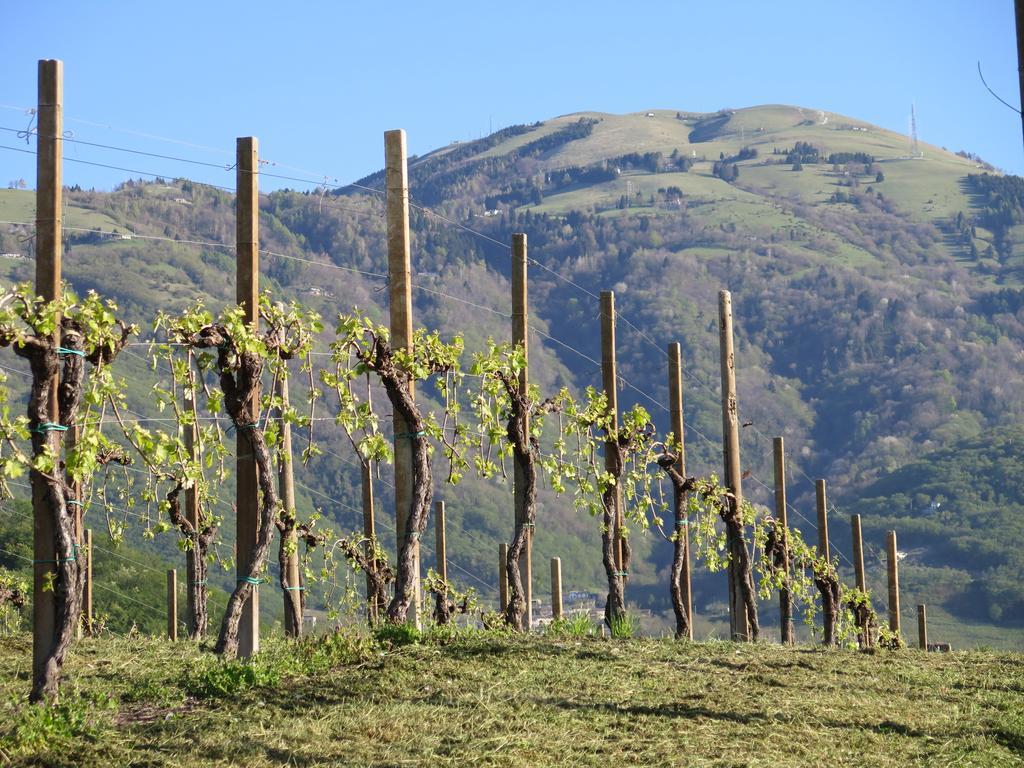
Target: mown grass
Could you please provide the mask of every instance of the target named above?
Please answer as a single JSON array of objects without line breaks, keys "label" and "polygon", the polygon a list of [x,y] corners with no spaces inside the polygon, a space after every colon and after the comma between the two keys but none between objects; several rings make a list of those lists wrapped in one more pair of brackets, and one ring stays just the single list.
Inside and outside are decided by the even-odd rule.
[{"label": "mown grass", "polygon": [[938,655],[906,650],[867,655],[856,652],[715,643],[682,644],[666,640],[611,640],[571,636],[521,638],[477,632],[455,635],[428,634],[421,642],[399,644],[350,633],[292,647],[271,641],[257,664],[222,663],[190,643],[171,644],[157,639],[83,641],[71,657],[61,708],[45,714],[24,704],[30,648],[28,638],[0,639],[0,763],[15,765],[429,765],[566,765],[804,766],[818,764],[890,766],[1005,766],[1024,763],[1024,655],[975,652]]}]

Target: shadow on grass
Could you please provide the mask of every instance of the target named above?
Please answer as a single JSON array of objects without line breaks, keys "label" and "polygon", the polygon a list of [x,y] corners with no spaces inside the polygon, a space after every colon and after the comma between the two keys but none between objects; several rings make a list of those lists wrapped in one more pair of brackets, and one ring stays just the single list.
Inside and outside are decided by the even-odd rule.
[{"label": "shadow on grass", "polygon": [[539,704],[550,706],[560,709],[584,712],[605,712],[617,715],[649,716],[673,718],[693,719],[700,718],[744,724],[760,723],[769,720],[763,713],[744,713],[725,710],[717,710],[702,706],[693,706],[680,703],[672,703],[661,705],[650,705],[634,704],[620,705],[608,702],[580,702],[558,699],[538,700]]},{"label": "shadow on grass", "polygon": [[988,732],[996,742],[1018,755],[1024,755],[1024,733],[1020,732],[1012,732],[1004,728],[992,728]]}]

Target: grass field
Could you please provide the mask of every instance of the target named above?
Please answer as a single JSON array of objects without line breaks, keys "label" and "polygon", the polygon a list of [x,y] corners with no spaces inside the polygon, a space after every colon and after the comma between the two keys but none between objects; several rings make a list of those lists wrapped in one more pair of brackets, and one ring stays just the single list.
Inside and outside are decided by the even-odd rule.
[{"label": "grass field", "polygon": [[222,664],[190,643],[171,644],[157,639],[99,639],[78,644],[69,662],[64,696],[57,710],[44,711],[24,705],[30,653],[29,637],[0,638],[0,762],[6,765],[356,765],[360,766],[581,765],[805,766],[818,764],[889,766],[1008,766],[1024,764],[1024,655],[983,652],[935,654],[907,651],[877,653],[721,643],[680,644],[669,640],[604,640],[594,637],[515,637],[475,633],[396,647],[361,635],[341,635],[292,647],[272,641],[257,664]]}]

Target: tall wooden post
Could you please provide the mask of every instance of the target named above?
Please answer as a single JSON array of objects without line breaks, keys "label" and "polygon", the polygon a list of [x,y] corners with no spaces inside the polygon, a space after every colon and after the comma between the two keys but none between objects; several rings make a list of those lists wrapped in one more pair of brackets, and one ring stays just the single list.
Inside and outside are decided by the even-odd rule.
[{"label": "tall wooden post", "polygon": [[792,608],[792,598],[789,588],[790,567],[789,558],[787,489],[786,485],[784,439],[781,435],[773,439],[774,489],[776,518],[782,530],[783,548],[782,566],[785,574],[784,585],[779,589],[780,605],[780,639],[783,644],[794,645],[794,638]]},{"label": "tall wooden post", "polygon": [[506,565],[507,565],[508,545],[506,542],[500,542],[499,547],[498,578],[499,586],[499,604],[500,612],[504,613],[508,605],[508,581]]},{"label": "tall wooden post", "polygon": [[[411,352],[413,334],[411,288],[411,265],[406,137],[405,130],[385,131],[385,156],[387,227],[391,346],[394,350],[402,349]],[[413,502],[413,447],[406,421],[396,410],[393,417],[396,519],[396,538],[399,553],[409,533],[407,529]],[[412,582],[412,595],[408,615],[409,622],[420,627],[420,548],[418,539],[414,539],[414,572]]]},{"label": "tall wooden post", "polygon": [[559,557],[552,557],[550,566],[551,572],[551,587],[552,619],[562,619],[563,613],[561,563]]},{"label": "tall wooden post", "polygon": [[177,641],[177,590],[176,569],[169,569],[167,572],[167,631],[169,640],[173,641]]},{"label": "tall wooden post", "polygon": [[[519,387],[524,393],[528,385],[528,306],[527,267],[527,235],[523,233],[514,233],[512,239],[512,343],[522,346],[526,363],[519,375]],[[525,546],[519,560],[520,578],[523,586],[526,608],[523,617],[523,631],[529,631],[533,622],[532,575],[532,549],[534,529],[528,526],[525,530]],[[526,524],[526,490],[521,468],[516,464],[514,474],[514,495],[516,528]],[[527,434],[529,434],[529,423],[527,414]]]},{"label": "tall wooden post", "polygon": [[816,497],[818,540],[818,555],[823,558],[826,562],[831,563],[828,524],[826,484],[824,479],[820,479],[816,481]]},{"label": "tall wooden post", "polygon": [[926,614],[926,606],[923,604],[918,604],[917,609],[919,645],[919,650],[928,651],[927,621]]},{"label": "tall wooden post", "polygon": [[[676,442],[677,458],[675,468],[684,478],[686,474],[683,401],[681,346],[677,341],[668,345],[669,369],[670,426]],[[675,535],[682,538],[683,552],[682,571],[680,575],[680,591],[687,620],[687,638],[693,640],[693,614],[691,584],[691,573],[688,524],[676,527]]]},{"label": "tall wooden post", "polygon": [[[186,551],[186,603],[188,615],[188,624],[190,636],[196,639],[202,639],[199,634],[201,627],[197,626],[196,618],[197,614],[197,607],[195,603],[195,593],[198,581],[199,565],[196,549],[192,547]],[[185,512],[186,518],[193,531],[198,532],[200,528],[199,492],[197,486],[194,484],[185,490]],[[187,453],[191,461],[198,461],[199,442],[197,438],[198,424],[194,423],[184,427],[184,440]]]},{"label": "tall wooden post", "polygon": [[889,617],[889,626],[891,631],[897,633],[901,632],[898,568],[898,558],[897,539],[895,531],[887,531],[887,562]]},{"label": "tall wooden post", "polygon": [[84,540],[85,562],[86,574],[83,599],[83,604],[84,624],[86,633],[91,637],[93,633],[93,533],[91,529],[86,529]]},{"label": "tall wooden post", "polygon": [[[280,497],[286,513],[294,519],[296,512],[292,447],[291,423],[283,417],[283,413],[289,406],[289,387],[286,373],[276,380],[276,393],[282,402],[282,407],[278,414],[281,433],[281,443],[279,449],[279,487]],[[293,527],[288,535],[286,567],[288,588],[282,591],[285,604],[285,632],[287,637],[298,638],[302,635],[303,595],[300,573],[297,530]],[[298,622],[294,621],[293,616],[298,616]]]},{"label": "tall wooden post", "polygon": [[[258,326],[259,268],[258,201],[258,140],[252,137],[237,138],[236,149],[236,271],[236,301],[244,309],[244,321],[255,330]],[[236,442],[237,465],[236,476],[236,505],[237,573],[239,578],[247,577],[250,564],[250,554],[257,541],[259,533],[258,480],[256,464],[246,436],[237,433]],[[250,657],[259,651],[259,586],[254,584],[249,598],[243,607],[238,636],[238,655],[242,658]],[[259,398],[258,385],[254,397]]]},{"label": "tall wooden post", "polygon": [[[606,396],[611,428],[616,431],[618,426],[616,342],[616,324],[614,291],[602,291],[600,295],[601,317],[602,376],[603,390]],[[616,567],[623,581],[623,592],[625,588],[623,531],[624,523],[621,494],[617,485],[615,491],[615,535],[613,543],[613,549]],[[605,459],[605,469],[611,471],[615,465],[614,454],[606,447],[611,444],[606,442]]]},{"label": "tall wooden post", "polygon": [[[63,66],[60,60],[39,60],[38,65],[38,133],[36,215],[36,257],[35,292],[46,301],[58,301],[61,293],[62,226],[62,204]],[[51,586],[57,572],[55,531],[48,501],[45,478],[33,469],[30,473],[33,508],[33,679],[39,679],[47,656],[53,646],[56,622],[54,592]],[[58,396],[59,374],[55,373],[50,384],[48,420],[54,424],[60,421]],[[59,432],[44,432],[45,441],[59,452]],[[55,344],[59,344],[59,323],[53,335]]]},{"label": "tall wooden post", "polygon": [[[742,504],[742,487],[740,454],[738,404],[736,393],[732,303],[730,291],[722,290],[719,294],[719,319],[724,472],[725,485],[732,495],[728,503],[737,510]],[[745,641],[750,640],[750,629],[742,593],[736,586],[742,577],[735,557],[730,557],[728,571],[731,639]],[[744,543],[734,540],[733,534],[728,533],[728,548],[731,555]]]}]

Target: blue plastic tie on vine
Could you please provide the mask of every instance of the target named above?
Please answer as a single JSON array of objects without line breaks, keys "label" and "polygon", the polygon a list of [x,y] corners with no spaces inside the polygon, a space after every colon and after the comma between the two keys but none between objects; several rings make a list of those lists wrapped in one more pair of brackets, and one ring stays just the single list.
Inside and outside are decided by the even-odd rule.
[{"label": "blue plastic tie on vine", "polygon": [[71,499],[66,501],[67,506],[68,505],[73,505],[81,507],[84,507],[84,503],[78,500],[74,499]]},{"label": "blue plastic tie on vine", "polygon": [[417,431],[419,432],[396,433],[394,436],[395,439],[412,439],[412,438],[425,436],[426,432],[424,431]]},{"label": "blue plastic tie on vine", "polygon": [[68,430],[68,426],[61,425],[56,423],[46,422],[30,430],[32,432],[39,434],[43,434],[50,431],[64,432]]},{"label": "blue plastic tie on vine", "polygon": [[305,587],[301,586],[297,586],[293,587],[281,587],[286,591],[305,591]]},{"label": "blue plastic tie on vine", "polygon": [[246,583],[254,585],[258,585],[262,583],[263,580],[261,578],[247,577],[242,577],[237,580],[238,583]]},{"label": "blue plastic tie on vine", "polygon": [[78,350],[61,347],[58,347],[57,353],[60,355],[77,355],[85,358],[85,352],[82,350]]}]

